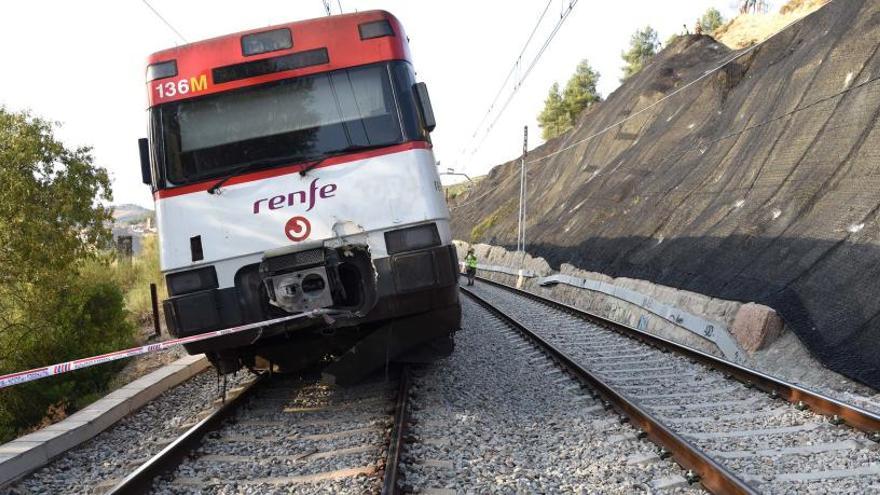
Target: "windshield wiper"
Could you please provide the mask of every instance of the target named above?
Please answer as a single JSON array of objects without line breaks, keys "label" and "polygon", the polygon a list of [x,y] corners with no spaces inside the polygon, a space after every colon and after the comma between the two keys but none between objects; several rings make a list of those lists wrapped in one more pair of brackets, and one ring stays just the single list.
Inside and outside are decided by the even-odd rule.
[{"label": "windshield wiper", "polygon": [[245,164],[235,169],[212,185],[207,191],[210,194],[216,194],[219,189],[229,180],[240,174],[252,169],[267,166],[275,165],[281,163],[289,162],[294,159],[309,163],[299,171],[300,175],[304,176],[310,171],[319,166],[328,158],[342,155],[353,152],[382,148],[396,143],[387,143],[385,144],[363,145],[351,145],[342,149],[318,155],[303,156],[297,155],[256,161]]},{"label": "windshield wiper", "polygon": [[326,154],[321,158],[305,167],[299,172],[301,176],[305,176],[310,171],[316,168],[324,162],[328,158],[342,155],[353,152],[376,149],[390,146],[397,143],[386,143],[384,144],[360,145],[351,145],[345,148]]},{"label": "windshield wiper", "polygon": [[308,161],[314,160],[319,157],[312,156],[302,157],[299,155],[291,155],[282,157],[256,161],[247,163],[234,169],[229,173],[212,185],[207,191],[210,194],[216,194],[220,187],[229,180],[240,174],[253,169],[288,162],[294,159]]}]

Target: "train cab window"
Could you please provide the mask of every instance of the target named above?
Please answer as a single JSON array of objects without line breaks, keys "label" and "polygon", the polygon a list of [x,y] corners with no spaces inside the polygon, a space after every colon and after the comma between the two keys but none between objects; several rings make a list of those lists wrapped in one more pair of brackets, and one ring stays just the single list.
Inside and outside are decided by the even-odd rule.
[{"label": "train cab window", "polygon": [[417,124],[417,115],[411,101],[411,69],[406,62],[393,62],[341,70],[274,82],[194,99],[170,103],[153,109],[162,128],[164,149],[163,156],[165,186],[174,186],[218,177],[252,164],[257,169],[316,159],[354,147],[390,145],[416,139],[426,139]]}]

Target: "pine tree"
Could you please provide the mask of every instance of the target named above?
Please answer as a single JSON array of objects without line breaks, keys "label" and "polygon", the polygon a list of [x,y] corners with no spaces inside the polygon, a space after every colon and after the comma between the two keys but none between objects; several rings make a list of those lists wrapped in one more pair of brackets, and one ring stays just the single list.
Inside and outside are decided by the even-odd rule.
[{"label": "pine tree", "polygon": [[538,117],[539,126],[542,130],[542,137],[546,140],[551,139],[561,134],[566,131],[571,127],[567,110],[558,83],[554,83],[551,87],[548,95],[544,103],[544,108]]},{"label": "pine tree", "polygon": [[568,114],[570,126],[574,124],[581,112],[595,102],[601,101],[601,97],[598,93],[596,86],[599,80],[600,74],[592,68],[586,59],[580,62],[577,67],[575,72],[567,83],[563,95],[563,101]]},{"label": "pine tree", "polygon": [[715,8],[709,8],[702,16],[700,20],[700,24],[702,27],[704,33],[711,33],[723,25],[724,20],[720,12]]},{"label": "pine tree", "polygon": [[621,80],[622,82],[643,68],[657,52],[659,48],[659,41],[657,32],[651,26],[647,26],[643,29],[637,30],[631,37],[629,50],[625,51],[620,55],[626,64],[622,69],[624,74]]}]

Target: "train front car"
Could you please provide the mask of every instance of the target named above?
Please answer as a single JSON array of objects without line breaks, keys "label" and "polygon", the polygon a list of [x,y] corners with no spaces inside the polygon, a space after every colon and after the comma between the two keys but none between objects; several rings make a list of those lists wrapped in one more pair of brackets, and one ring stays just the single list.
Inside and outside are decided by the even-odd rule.
[{"label": "train front car", "polygon": [[144,180],[153,187],[162,265],[170,297],[162,303],[170,333],[182,337],[300,314],[305,317],[187,345],[189,353],[205,353],[221,372],[230,372],[264,358],[287,369],[298,369],[330,356],[347,356],[348,372],[365,372],[390,358],[429,358],[450,353],[461,316],[457,290],[457,262],[448,223],[449,214],[442,192],[429,137],[435,121],[424,83],[416,83],[406,38],[399,21],[386,12],[374,11],[304,21],[207,40],[156,53],[149,58],[147,71],[150,137],[140,142]]}]

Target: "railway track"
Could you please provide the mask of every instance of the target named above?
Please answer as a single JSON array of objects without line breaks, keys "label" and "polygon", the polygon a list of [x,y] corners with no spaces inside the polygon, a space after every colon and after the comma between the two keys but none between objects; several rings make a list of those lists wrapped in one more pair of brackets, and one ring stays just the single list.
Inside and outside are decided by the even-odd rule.
[{"label": "railway track", "polygon": [[109,490],[113,494],[150,493],[174,494],[193,493],[269,493],[294,491],[337,493],[394,493],[398,471],[397,467],[406,421],[406,399],[408,395],[408,370],[401,368],[396,371],[396,384],[380,379],[353,387],[342,388],[321,383],[318,379],[306,380],[283,377],[261,377],[230,392],[226,402]]},{"label": "railway track", "polygon": [[413,384],[410,396],[411,418],[401,465],[402,477],[400,485],[402,492],[447,495],[462,493],[594,493],[629,495],[643,493],[702,493],[699,487],[689,485],[681,468],[670,460],[659,459],[654,444],[638,438],[638,431],[590,395],[587,388],[519,335],[515,328],[467,298],[462,298],[463,312],[462,329],[456,336],[456,351],[449,358],[413,370]]},{"label": "railway track", "polygon": [[572,374],[586,380],[601,397],[631,421],[646,437],[662,447],[661,456],[670,455],[689,472],[689,477],[715,493],[880,493],[880,416],[669,341],[588,314],[565,305],[488,281],[480,281],[468,294],[522,332],[533,343],[565,366]]}]

